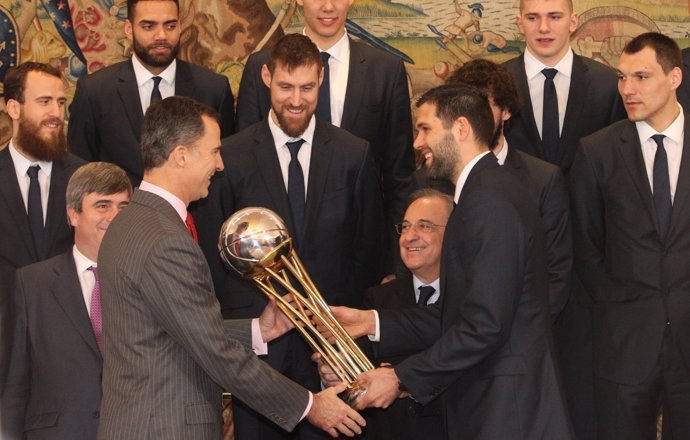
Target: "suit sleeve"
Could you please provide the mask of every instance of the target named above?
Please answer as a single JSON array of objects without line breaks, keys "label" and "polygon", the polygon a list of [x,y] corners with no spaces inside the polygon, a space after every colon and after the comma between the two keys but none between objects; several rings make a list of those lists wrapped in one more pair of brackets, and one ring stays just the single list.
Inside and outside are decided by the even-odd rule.
[{"label": "suit sleeve", "polygon": [[221,101],[219,105],[219,109],[221,130],[221,137],[224,138],[229,136],[234,133],[234,120],[235,116],[234,111],[234,99],[227,78],[223,77],[224,81],[224,84]]},{"label": "suit sleeve", "polygon": [[[212,293],[208,280],[207,267],[199,248],[186,236],[172,233],[159,242],[153,249],[142,279],[142,290],[147,292],[146,299],[154,318],[169,335],[200,365],[213,381],[231,392],[254,409],[263,414],[285,429],[290,431],[299,421],[307,406],[309,399],[308,391],[281,375],[255,356],[251,350],[245,347],[236,339],[227,337],[227,331],[233,326],[224,324],[218,312],[218,304]],[[245,340],[248,331],[244,331],[239,336]],[[244,326],[251,325],[246,320]]]},{"label": "suit sleeve", "polygon": [[551,319],[555,320],[568,302],[571,290],[573,253],[572,246],[572,233],[570,219],[569,198],[565,181],[560,171],[556,170],[552,175],[549,183],[542,194],[541,215],[546,234],[547,261],[549,282],[549,304]]},{"label": "suit sleeve", "polygon": [[70,116],[67,133],[70,151],[74,154],[89,162],[100,160],[100,146],[101,142],[97,127],[97,123],[91,108],[91,101],[88,83],[84,83],[84,79],[80,79],[77,84],[75,94],[69,109]]},{"label": "suit sleeve", "polygon": [[261,66],[255,54],[250,56],[244,68],[240,83],[237,100],[236,129],[238,132],[251,125],[262,120],[267,116],[262,114],[260,102],[262,98],[260,92],[260,87],[266,87],[261,78]]},{"label": "suit sleeve", "polygon": [[28,336],[24,285],[19,274],[18,274],[12,296],[12,309],[14,319],[10,320],[12,325],[10,351],[7,382],[2,395],[2,403],[0,411],[0,426],[3,439],[12,440],[18,440],[22,438],[29,395],[29,390],[31,371],[29,348],[27,340]]},{"label": "suit sleeve", "polygon": [[[449,239],[458,241],[449,245],[454,248],[453,254],[446,256],[448,263],[459,265],[448,270],[464,270],[464,299],[457,306],[461,310],[447,310],[454,319],[435,343],[423,353],[410,357],[395,368],[398,377],[420,403],[426,404],[457,380],[468,369],[477,365],[501,348],[510,337],[515,314],[520,302],[531,237],[514,207],[494,191],[478,190],[469,195],[462,207],[465,214],[458,218],[459,223],[455,231],[462,231]],[[450,296],[463,293],[446,290],[444,301],[448,302]],[[451,285],[450,289],[463,287]]]}]

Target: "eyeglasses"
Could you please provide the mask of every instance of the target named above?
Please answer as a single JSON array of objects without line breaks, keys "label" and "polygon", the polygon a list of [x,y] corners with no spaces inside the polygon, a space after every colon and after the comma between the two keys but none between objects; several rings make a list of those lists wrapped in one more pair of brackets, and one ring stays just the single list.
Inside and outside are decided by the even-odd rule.
[{"label": "eyeglasses", "polygon": [[418,232],[429,233],[440,227],[446,227],[446,225],[438,225],[429,221],[421,220],[414,224],[406,221],[395,225],[396,232],[400,235],[409,232],[412,227]]}]

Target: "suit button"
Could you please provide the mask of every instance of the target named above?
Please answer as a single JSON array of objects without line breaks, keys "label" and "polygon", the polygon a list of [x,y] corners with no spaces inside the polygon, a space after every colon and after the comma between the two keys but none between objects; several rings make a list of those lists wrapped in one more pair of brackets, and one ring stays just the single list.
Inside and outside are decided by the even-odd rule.
[{"label": "suit button", "polygon": [[99,419],[100,416],[100,412],[98,411],[94,411],[92,414],[93,418],[98,419]]}]

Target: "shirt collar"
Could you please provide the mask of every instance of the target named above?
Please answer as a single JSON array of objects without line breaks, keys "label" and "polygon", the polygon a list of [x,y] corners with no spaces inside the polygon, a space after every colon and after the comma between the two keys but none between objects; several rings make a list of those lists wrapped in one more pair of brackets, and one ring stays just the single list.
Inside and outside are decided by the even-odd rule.
[{"label": "shirt collar", "polygon": [[187,208],[185,203],[178,197],[166,190],[158,186],[144,180],[143,180],[139,187],[140,190],[152,193],[162,198],[172,205],[172,206],[181,218],[183,222],[186,221],[187,215]]},{"label": "shirt collar", "polygon": [[8,146],[9,150],[15,169],[16,175],[26,176],[29,167],[35,164],[38,164],[43,172],[49,177],[50,177],[52,170],[52,162],[42,161],[33,161],[20,152],[13,143],[13,139],[11,139]]},{"label": "shirt collar", "polygon": [[[320,52],[327,52],[330,56],[341,64],[345,64],[349,62],[350,50],[350,43],[347,31],[346,29],[343,36],[331,47],[325,50],[317,46]],[[303,33],[306,37],[306,29],[303,29]]]},{"label": "shirt collar", "polygon": [[274,110],[270,109],[268,118],[269,128],[272,134],[276,146],[281,146],[289,142],[295,141],[298,139],[302,139],[310,145],[313,145],[313,137],[315,129],[315,118],[312,114],[309,124],[303,133],[298,138],[290,138],[274,121],[273,116]]},{"label": "shirt collar", "polygon": [[415,291],[417,291],[421,286],[425,286],[427,285],[432,287],[435,289],[435,293],[439,293],[440,291],[440,278],[436,278],[433,282],[429,283],[425,283],[421,281],[418,277],[413,274],[413,283]]},{"label": "shirt collar", "polygon": [[167,83],[172,85],[174,82],[176,74],[176,59],[174,59],[169,66],[158,75],[153,75],[141,62],[135,54],[131,58],[138,87],[140,87],[154,76],[159,76]]},{"label": "shirt collar", "polygon": [[679,114],[676,118],[665,130],[660,133],[653,128],[645,121],[640,121],[636,122],[636,127],[638,131],[641,144],[656,134],[662,134],[677,144],[682,145],[684,126],[684,114],[682,106],[678,103],[679,110]]},{"label": "shirt collar", "polygon": [[499,165],[504,165],[507,157],[508,151],[508,145],[507,140],[504,136],[503,145],[501,151],[497,154],[496,155]]},{"label": "shirt collar", "polygon": [[463,169],[456,183],[454,198],[455,203],[457,204],[461,193],[463,188],[472,169],[481,158],[490,153],[490,151],[488,151],[479,154],[470,161]]},{"label": "shirt collar", "polygon": [[93,266],[97,268],[97,263],[91,260],[80,252],[75,244],[73,247],[73,256],[77,272],[80,273],[84,272]]},{"label": "shirt collar", "polygon": [[569,49],[561,60],[557,64],[552,67],[544,64],[535,57],[530,51],[528,47],[525,47],[524,58],[525,70],[528,81],[533,79],[538,75],[542,75],[542,70],[548,68],[553,68],[557,70],[559,74],[562,74],[567,77],[571,76],[574,57],[572,49]]}]

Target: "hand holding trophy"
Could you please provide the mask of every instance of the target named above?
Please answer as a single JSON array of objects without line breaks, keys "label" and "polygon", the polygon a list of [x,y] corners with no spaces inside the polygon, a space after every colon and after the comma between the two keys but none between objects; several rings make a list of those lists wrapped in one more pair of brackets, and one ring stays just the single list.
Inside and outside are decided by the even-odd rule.
[{"label": "hand holding trophy", "polygon": [[[339,378],[350,385],[341,398],[353,408],[364,395],[367,389],[356,382],[357,376],[364,371],[373,370],[373,366],[353,340],[336,319],[304,268],[292,246],[292,240],[282,219],[274,211],[259,207],[250,207],[238,211],[226,220],[221,229],[218,246],[221,258],[227,267],[246,279],[252,280],[265,295],[276,299],[279,308],[290,320],[315,352],[319,353],[323,362],[330,367]],[[325,328],[331,335],[332,344],[319,332],[314,322]],[[289,302],[282,297],[289,292],[293,300]]]}]

